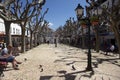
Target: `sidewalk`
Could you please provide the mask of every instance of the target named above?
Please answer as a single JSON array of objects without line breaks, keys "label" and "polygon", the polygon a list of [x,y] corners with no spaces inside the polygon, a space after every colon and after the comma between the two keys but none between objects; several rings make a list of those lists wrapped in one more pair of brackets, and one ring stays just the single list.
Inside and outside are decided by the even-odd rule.
[{"label": "sidewalk", "polygon": [[[62,45],[59,44],[58,47],[54,47],[54,45],[53,44],[47,45],[48,44],[43,44],[21,55],[17,57],[16,56],[17,60],[24,62],[20,65],[19,66],[20,70],[16,70],[18,71],[12,69],[11,64],[9,64],[7,69],[8,70],[4,71],[4,75],[6,76],[2,77],[2,80],[120,80],[120,59],[119,59],[115,56],[106,56],[102,54],[92,51],[92,64],[94,72],[90,71],[85,71],[85,69],[87,65],[87,57],[86,50],[83,50],[78,48]],[[42,65],[42,67],[39,66]],[[26,58],[27,60],[24,59]],[[43,72],[42,70],[43,68]]]}]

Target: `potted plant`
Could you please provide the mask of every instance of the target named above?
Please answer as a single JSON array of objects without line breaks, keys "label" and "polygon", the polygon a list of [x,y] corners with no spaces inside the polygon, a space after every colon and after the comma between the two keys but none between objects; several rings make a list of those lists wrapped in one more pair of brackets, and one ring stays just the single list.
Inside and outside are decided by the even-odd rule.
[{"label": "potted plant", "polygon": [[86,27],[87,22],[85,20],[81,20],[80,23],[80,24],[83,28],[87,28]]},{"label": "potted plant", "polygon": [[99,20],[98,16],[91,16],[90,18],[90,22],[91,22],[93,26],[98,25]]}]

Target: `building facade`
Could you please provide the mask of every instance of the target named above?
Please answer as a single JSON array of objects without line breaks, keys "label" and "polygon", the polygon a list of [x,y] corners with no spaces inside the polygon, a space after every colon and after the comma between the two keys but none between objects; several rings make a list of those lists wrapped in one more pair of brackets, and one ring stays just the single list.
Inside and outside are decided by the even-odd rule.
[{"label": "building facade", "polygon": [[[18,42],[20,44],[22,40],[21,41],[21,37],[22,33],[20,32],[22,32],[21,29],[20,25],[19,24],[11,23],[10,29],[11,33],[12,41]],[[4,22],[0,17],[0,43],[4,43],[5,38],[6,36],[5,31],[5,27]],[[29,38],[29,34],[30,35],[28,30],[26,30],[26,40],[28,36]]]}]

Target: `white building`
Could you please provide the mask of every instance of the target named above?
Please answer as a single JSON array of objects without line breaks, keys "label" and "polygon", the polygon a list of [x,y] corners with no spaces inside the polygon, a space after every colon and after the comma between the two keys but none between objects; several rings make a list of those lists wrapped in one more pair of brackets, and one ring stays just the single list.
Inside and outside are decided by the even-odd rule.
[{"label": "white building", "polygon": [[[18,24],[12,23],[10,27],[11,31],[12,39],[13,40],[20,42],[21,40],[21,35],[22,33],[21,28]],[[4,42],[5,34],[5,27],[4,22],[0,17],[0,42]],[[26,31],[26,36],[29,36],[30,35],[28,31]]]},{"label": "white building", "polygon": [[21,27],[17,24],[12,23],[11,26],[11,35],[21,35]]},{"label": "white building", "polygon": [[4,34],[5,30],[4,26],[4,22],[0,17],[0,34]]}]

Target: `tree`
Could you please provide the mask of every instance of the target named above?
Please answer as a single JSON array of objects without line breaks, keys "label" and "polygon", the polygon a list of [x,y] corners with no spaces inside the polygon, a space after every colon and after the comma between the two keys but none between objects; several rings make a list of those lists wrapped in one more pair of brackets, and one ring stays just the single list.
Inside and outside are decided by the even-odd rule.
[{"label": "tree", "polygon": [[55,33],[58,35],[58,40],[59,40],[61,44],[63,40],[63,28],[64,27],[60,26],[56,29]]},{"label": "tree", "polygon": [[[120,0],[109,0],[107,4],[108,5],[105,5],[101,6],[103,11],[102,19],[105,19],[103,20],[107,22],[105,23],[107,23],[111,26],[108,27],[113,31],[117,42],[119,53],[119,59],[120,57],[120,16],[119,18],[120,14]],[[101,0],[96,0],[98,1],[91,0],[93,1],[85,0],[90,4],[91,8],[93,8],[97,6],[100,6],[101,5],[103,1]]]},{"label": "tree", "polygon": [[44,5],[45,1],[46,0],[44,0],[41,2],[38,0],[30,0],[32,1],[28,0],[23,0],[25,1],[19,0],[14,0],[14,3],[13,4],[8,6],[8,9],[11,15],[15,17],[15,20],[21,20],[23,21],[19,21],[16,23],[20,24],[22,32],[22,45],[21,46],[22,52],[25,52],[25,35],[26,27],[27,23],[30,18],[35,16],[39,14],[38,11],[40,11],[42,6]]},{"label": "tree", "polygon": [[106,21],[110,26],[109,27],[114,33],[116,39],[119,52],[119,59],[120,57],[120,16],[119,18],[120,14],[120,0],[111,0],[111,4],[109,1],[107,4],[107,6],[103,6],[103,13],[104,15],[103,16]]},{"label": "tree", "polygon": [[14,23],[19,21],[21,20],[16,20],[15,21],[14,16],[11,15],[9,10],[9,6],[14,3],[14,0],[3,0],[1,1],[0,2],[0,19],[1,17],[4,21],[5,27],[5,32],[6,36],[5,41],[6,45],[10,45],[8,44],[12,45],[11,36],[10,27],[11,23]]},{"label": "tree", "polygon": [[27,22],[29,19],[30,18],[36,15],[37,15],[37,11],[42,9],[40,8],[45,4],[45,0],[30,0],[32,1],[27,0],[21,1],[23,0],[2,0],[0,5],[0,9],[3,11],[0,11],[1,15],[0,13],[0,18],[1,18],[3,19],[5,23],[6,39],[5,41],[7,45],[10,44],[12,44],[10,32],[10,24],[13,23],[19,23],[21,27],[22,31],[22,41],[23,39],[22,43],[22,47],[21,45],[22,49],[22,52],[26,51],[25,50],[25,29]]},{"label": "tree", "polygon": [[[39,10],[39,14],[31,18],[29,22],[27,23],[29,23],[30,37],[30,48],[34,47],[32,46],[33,44],[33,39],[32,41],[33,36],[32,38],[33,34],[39,33],[39,27],[41,27],[41,23],[43,22],[45,14],[47,14],[48,10],[48,7],[47,9],[43,14],[43,16]],[[34,38],[35,42],[37,41],[35,40]],[[35,37],[35,36],[34,35],[34,37]]]}]

